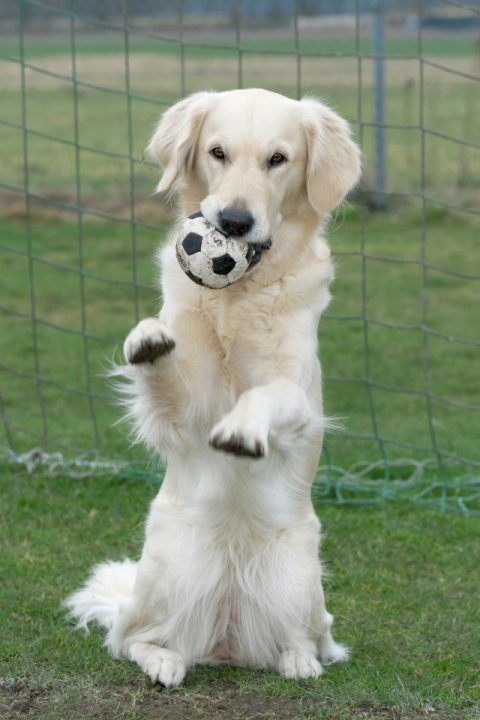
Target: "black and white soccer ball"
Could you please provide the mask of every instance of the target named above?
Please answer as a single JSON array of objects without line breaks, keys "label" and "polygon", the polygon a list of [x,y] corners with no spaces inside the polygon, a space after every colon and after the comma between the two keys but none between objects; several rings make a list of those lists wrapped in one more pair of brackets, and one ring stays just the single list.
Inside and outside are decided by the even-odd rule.
[{"label": "black and white soccer ball", "polygon": [[225,236],[203,217],[202,212],[197,212],[189,217],[181,227],[178,234],[176,245],[176,253],[179,264],[189,278],[197,284],[213,289],[220,289],[232,284],[241,278],[253,263],[254,257],[258,251],[255,245],[235,238]]}]

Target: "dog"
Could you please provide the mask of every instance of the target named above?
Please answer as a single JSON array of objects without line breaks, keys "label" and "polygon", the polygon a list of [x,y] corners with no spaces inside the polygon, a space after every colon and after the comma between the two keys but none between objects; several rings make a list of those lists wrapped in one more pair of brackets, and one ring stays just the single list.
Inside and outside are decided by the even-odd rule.
[{"label": "dog", "polygon": [[115,656],[129,656],[155,681],[171,688],[181,683],[190,665],[227,663],[261,669],[274,668],[287,679],[318,677],[324,664],[347,659],[348,650],[331,638],[332,615],[326,611],[318,551],[321,527],[309,497],[326,425],[322,407],[321,369],[317,354],[317,325],[330,299],[329,286],[334,274],[329,248],[321,232],[330,214],[360,178],[360,154],[345,120],[312,97],[297,101],[258,88],[221,92],[198,92],[177,103],[163,114],[148,148],[164,169],[157,191],[176,191],[180,198],[180,220],[198,211],[222,232],[256,245],[256,261],[240,280],[224,289],[212,290],[193,283],[180,268],[175,257],[175,232],[160,251],[163,304],[158,318],[143,319],[129,334],[124,345],[126,364],[120,371],[128,380],[127,415],[132,421],[136,438],[168,461],[165,479],[149,513],[141,560],[97,564],[85,586],[66,600],[71,615],[84,628],[93,619],[108,629],[106,643]]}]

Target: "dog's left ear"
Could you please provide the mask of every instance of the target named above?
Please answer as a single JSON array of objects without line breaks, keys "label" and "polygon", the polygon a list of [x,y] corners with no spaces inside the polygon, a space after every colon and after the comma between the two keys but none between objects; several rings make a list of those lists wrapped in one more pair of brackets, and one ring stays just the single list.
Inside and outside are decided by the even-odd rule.
[{"label": "dog's left ear", "polygon": [[308,158],[306,173],[307,192],[311,205],[320,214],[333,210],[359,180],[361,170],[360,151],[358,147],[351,139],[351,133],[349,124],[328,107],[313,99],[303,99],[301,104],[305,113],[305,124],[307,135]]},{"label": "dog's left ear", "polygon": [[208,111],[212,105],[215,93],[207,92],[198,92],[175,104],[164,113],[147,148],[147,152],[161,163],[164,169],[163,175],[156,189],[158,193],[167,190],[179,179],[183,172],[189,172],[193,167],[196,147],[202,123]]}]

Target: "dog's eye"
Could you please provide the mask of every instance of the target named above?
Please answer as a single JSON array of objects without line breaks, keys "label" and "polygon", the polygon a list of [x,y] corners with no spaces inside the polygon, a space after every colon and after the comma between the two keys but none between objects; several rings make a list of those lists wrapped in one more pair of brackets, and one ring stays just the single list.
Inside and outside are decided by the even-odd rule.
[{"label": "dog's eye", "polygon": [[276,152],[272,157],[270,161],[271,166],[272,165],[278,165],[282,163],[286,160],[286,158],[282,153]]},{"label": "dog's eye", "polygon": [[220,147],[216,147],[211,150],[212,155],[218,159],[222,160],[226,157],[225,156],[223,149]]}]

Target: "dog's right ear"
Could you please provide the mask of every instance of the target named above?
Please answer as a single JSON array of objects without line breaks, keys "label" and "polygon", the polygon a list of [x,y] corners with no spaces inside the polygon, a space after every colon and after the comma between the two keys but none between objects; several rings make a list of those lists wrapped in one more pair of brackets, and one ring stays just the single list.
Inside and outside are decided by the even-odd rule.
[{"label": "dog's right ear", "polygon": [[197,143],[202,123],[212,104],[215,93],[211,92],[200,92],[190,96],[174,105],[163,114],[155,132],[147,148],[147,152],[154,158],[158,160],[164,169],[163,175],[156,189],[158,193],[169,189],[180,176],[183,171],[190,171],[193,166]]}]

